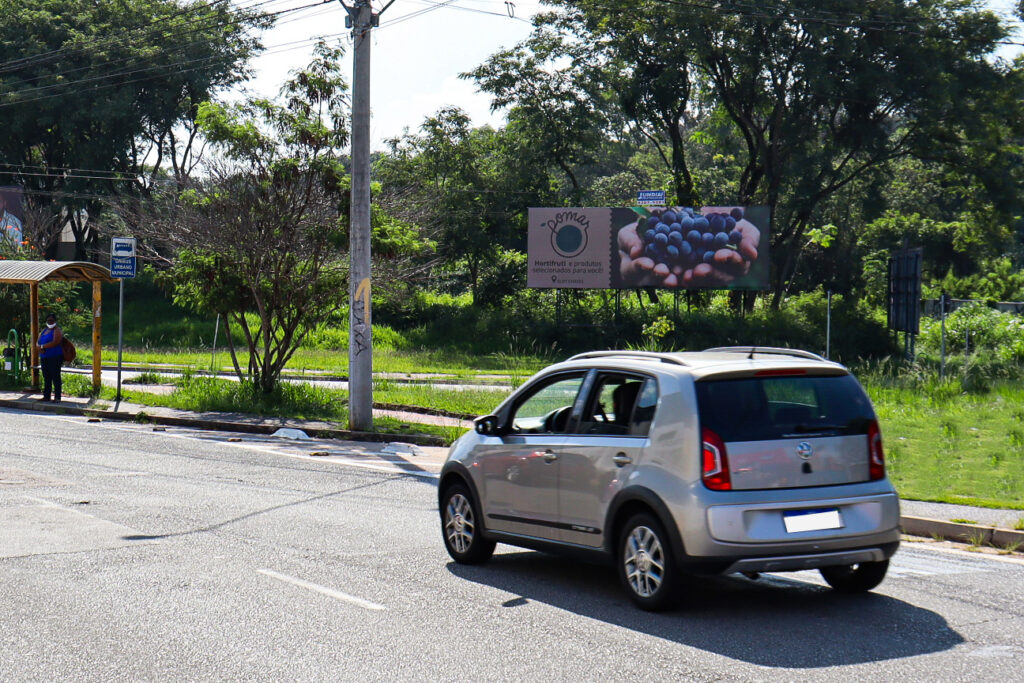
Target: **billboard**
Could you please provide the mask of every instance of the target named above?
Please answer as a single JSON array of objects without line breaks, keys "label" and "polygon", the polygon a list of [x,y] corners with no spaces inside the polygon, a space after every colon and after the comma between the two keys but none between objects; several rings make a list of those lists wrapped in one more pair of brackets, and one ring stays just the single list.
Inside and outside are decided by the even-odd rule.
[{"label": "billboard", "polygon": [[658,206],[625,208],[530,208],[528,222],[528,286],[532,288],[602,288],[625,289],[644,287],[676,289],[726,289],[769,290],[769,211],[767,207],[713,206],[699,208]]},{"label": "billboard", "polygon": [[19,249],[24,238],[23,231],[23,223],[24,219],[21,188],[13,186],[2,186],[0,190],[0,241],[5,242],[7,246]]}]

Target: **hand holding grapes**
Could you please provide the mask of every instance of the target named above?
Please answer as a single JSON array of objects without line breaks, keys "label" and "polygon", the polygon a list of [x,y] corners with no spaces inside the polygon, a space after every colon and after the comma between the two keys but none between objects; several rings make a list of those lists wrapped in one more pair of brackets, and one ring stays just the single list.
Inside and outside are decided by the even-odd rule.
[{"label": "hand holding grapes", "polygon": [[761,236],[760,230],[747,220],[741,218],[736,222],[735,229],[740,235],[734,249],[716,249],[710,259],[705,258],[704,262],[684,271],[681,280],[686,287],[710,287],[727,285],[748,273],[752,262],[758,258],[758,247]]},{"label": "hand holding grapes", "polygon": [[751,262],[757,259],[761,233],[755,225],[744,218],[744,209],[738,208],[709,210],[704,216],[690,208],[655,208],[650,215],[624,227],[618,233],[621,281],[630,286],[691,287],[707,287],[726,286],[749,272]]},{"label": "hand holding grapes", "polygon": [[649,255],[645,255],[645,243],[638,233],[638,223],[632,223],[621,228],[618,234],[618,245],[620,261],[620,274],[623,282],[631,286],[657,286],[674,287],[678,285],[678,278],[682,273],[682,268],[671,269],[666,263],[658,263]]}]

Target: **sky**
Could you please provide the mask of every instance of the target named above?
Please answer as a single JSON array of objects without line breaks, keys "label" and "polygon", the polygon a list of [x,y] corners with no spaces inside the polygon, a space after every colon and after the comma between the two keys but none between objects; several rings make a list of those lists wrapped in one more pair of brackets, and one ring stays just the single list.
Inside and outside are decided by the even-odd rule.
[{"label": "sky", "polygon": [[[387,139],[401,135],[406,127],[415,133],[425,118],[447,105],[456,105],[468,113],[476,126],[488,124],[498,127],[504,123],[504,112],[491,113],[489,95],[476,92],[475,83],[457,78],[459,74],[474,69],[500,48],[511,47],[527,37],[532,27],[528,20],[542,8],[538,0],[408,0],[397,0],[382,14],[380,28],[374,29],[371,56],[371,149],[382,150]],[[307,64],[311,51],[308,41],[314,36],[329,35],[351,48],[350,32],[344,28],[346,12],[336,0],[279,17],[277,25],[262,36],[267,51],[252,63],[257,77],[246,86],[250,92],[263,96],[274,96],[291,71]],[[242,7],[258,3],[266,12],[303,7],[317,0],[235,0]],[[1011,17],[1015,0],[988,0],[987,5],[1005,17]],[[1005,46],[999,54],[1008,58],[1021,51],[1019,47]],[[345,55],[346,75],[351,82],[351,51]],[[379,10],[385,2],[373,0],[374,9]],[[1020,41],[1024,38],[1020,31],[1010,39]]]},{"label": "sky", "polygon": [[[460,73],[473,69],[502,47],[511,47],[528,36],[532,27],[528,19],[541,8],[536,0],[512,0],[512,19],[503,0],[455,0],[445,7],[431,0],[396,0],[381,16],[381,27],[374,29],[371,51],[371,146],[376,151],[384,148],[384,140],[401,135],[405,127],[415,132],[426,117],[447,105],[456,105],[468,113],[476,126],[489,123],[497,127],[503,124],[504,114],[490,112],[490,96],[476,92],[475,83],[457,78]],[[341,39],[346,48],[345,67],[346,78],[351,83],[351,40],[344,26],[346,11],[337,1],[279,17],[277,25],[262,36],[267,51],[252,63],[257,77],[246,85],[248,91],[261,96],[274,96],[291,71],[307,64],[312,50],[304,41],[318,35],[331,35],[333,43]],[[280,0],[260,6],[270,12],[307,5],[317,0]],[[385,3],[373,0],[373,7],[379,10]],[[235,3],[244,7],[254,0],[243,0]]]}]

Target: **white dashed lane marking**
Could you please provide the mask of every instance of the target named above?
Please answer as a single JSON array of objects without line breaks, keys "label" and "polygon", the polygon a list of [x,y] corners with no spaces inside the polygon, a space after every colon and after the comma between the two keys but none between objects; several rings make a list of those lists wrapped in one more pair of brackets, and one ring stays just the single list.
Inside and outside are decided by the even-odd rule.
[{"label": "white dashed lane marking", "polygon": [[385,610],[384,606],[323,586],[268,569],[258,569],[257,572],[268,577],[321,594],[339,601],[345,602],[369,610],[376,611]]}]

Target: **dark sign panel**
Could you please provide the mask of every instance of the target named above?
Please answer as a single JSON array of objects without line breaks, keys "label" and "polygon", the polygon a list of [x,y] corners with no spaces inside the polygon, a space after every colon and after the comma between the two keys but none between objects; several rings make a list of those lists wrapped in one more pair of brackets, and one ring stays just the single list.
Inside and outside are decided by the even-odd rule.
[{"label": "dark sign panel", "polygon": [[769,288],[769,213],[767,207],[704,207],[661,207],[530,209],[528,244],[528,286],[535,288],[604,288],[627,289],[639,287],[678,289],[730,289],[765,290]]},{"label": "dark sign panel", "polygon": [[921,265],[924,251],[920,248],[897,251],[889,259],[889,270],[888,325],[891,330],[919,334],[921,290]]}]

